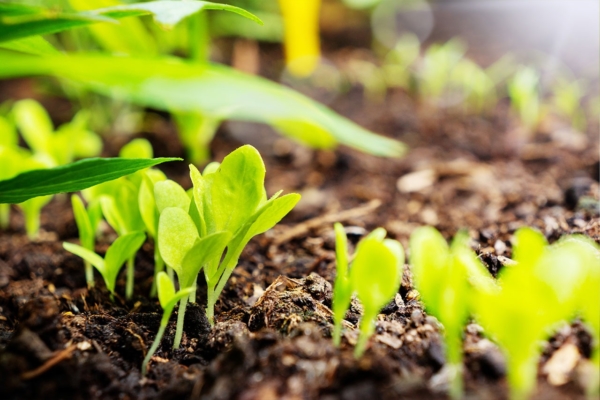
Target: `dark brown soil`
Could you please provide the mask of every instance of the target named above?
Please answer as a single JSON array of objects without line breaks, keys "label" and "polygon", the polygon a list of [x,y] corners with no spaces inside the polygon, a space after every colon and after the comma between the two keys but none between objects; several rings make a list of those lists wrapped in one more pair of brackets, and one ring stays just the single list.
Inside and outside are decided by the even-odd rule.
[{"label": "dark brown soil", "polygon": [[[600,220],[598,212],[598,125],[594,123],[585,135],[557,137],[555,126],[548,126],[531,139],[519,134],[502,103],[494,115],[485,118],[426,108],[399,90],[391,92],[383,104],[367,103],[358,87],[334,102],[333,107],[366,127],[404,141],[412,147],[409,155],[399,160],[377,158],[343,148],[333,151],[311,151],[273,134],[267,127],[245,126],[251,136],[240,136],[239,126],[225,124],[211,148],[217,161],[246,140],[257,147],[267,162],[267,191],[301,192],[303,201],[278,227],[250,242],[216,306],[216,325],[212,330],[203,312],[204,293],[200,289],[199,304],[188,307],[181,349],[172,350],[176,312],[144,379],[139,367],[158,330],[161,310],[156,300],[148,298],[152,276],[152,245],[146,244],[136,258],[136,297],[131,301],[111,301],[98,274],[96,289],[86,290],[82,261],[62,249],[62,240],[77,240],[76,227],[66,197],[55,199],[42,213],[42,239],[33,242],[24,237],[21,215],[13,208],[10,230],[0,233],[0,399],[200,398],[205,399],[423,399],[444,398],[444,353],[438,322],[424,312],[407,267],[399,294],[380,314],[376,332],[363,358],[357,361],[351,356],[361,307],[355,302],[347,316],[347,330],[340,350],[331,345],[331,285],[335,276],[333,222],[343,222],[353,244],[373,228],[381,226],[406,246],[410,234],[417,226],[434,225],[449,239],[461,228],[468,229],[473,247],[494,276],[511,255],[511,234],[521,226],[536,226],[552,241],[567,233],[582,233],[600,242]],[[499,399],[506,398],[505,366],[502,354],[472,322],[465,330],[465,379],[468,398]],[[148,120],[146,131],[138,134],[154,142],[157,156],[184,154],[166,118],[158,115]],[[590,335],[576,322],[549,341],[539,368],[566,342],[575,343],[583,358],[589,357]],[[535,399],[584,399],[583,390],[576,382],[576,372],[566,386],[552,386],[541,371]],[[186,163],[164,165],[167,175],[189,187]],[[107,229],[96,250],[105,252],[111,233]],[[108,154],[115,154],[122,142],[107,144]],[[121,275],[116,293],[123,293],[125,277]]]}]

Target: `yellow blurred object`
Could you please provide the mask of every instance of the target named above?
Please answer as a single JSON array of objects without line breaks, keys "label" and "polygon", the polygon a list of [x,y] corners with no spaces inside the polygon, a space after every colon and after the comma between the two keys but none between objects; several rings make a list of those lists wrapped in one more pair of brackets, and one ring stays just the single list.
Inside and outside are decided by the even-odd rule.
[{"label": "yellow blurred object", "polygon": [[302,77],[310,75],[315,69],[319,61],[320,54],[319,31],[319,12],[321,0],[279,0],[279,4],[284,21],[284,42],[286,58],[286,63],[291,74]]}]

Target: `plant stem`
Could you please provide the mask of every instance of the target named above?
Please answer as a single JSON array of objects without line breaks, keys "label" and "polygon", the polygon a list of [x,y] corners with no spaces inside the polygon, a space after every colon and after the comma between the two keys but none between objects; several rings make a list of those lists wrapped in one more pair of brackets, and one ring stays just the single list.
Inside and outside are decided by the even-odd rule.
[{"label": "plant stem", "polygon": [[[142,366],[142,376],[145,376],[147,372],[147,367],[150,360],[158,348],[163,336],[168,323],[169,318],[164,319],[166,314],[163,314],[163,318],[162,318],[160,327],[158,332],[151,347],[147,353],[143,361]],[[170,317],[170,313],[169,314]]]},{"label": "plant stem", "polygon": [[127,262],[127,270],[126,293],[126,298],[127,300],[131,299],[133,295],[134,285],[134,273],[135,275],[134,264],[135,256],[134,254]]},{"label": "plant stem", "polygon": [[156,297],[157,295],[157,277],[158,273],[164,270],[164,261],[161,256],[157,245],[155,241],[154,256],[155,265],[154,274],[154,278],[150,294],[151,297]]},{"label": "plant stem", "polygon": [[25,226],[28,238],[32,239],[38,236],[40,225],[40,214],[38,210],[38,212],[34,212],[30,210],[26,211],[24,209]]},{"label": "plant stem", "polygon": [[333,341],[335,347],[339,347],[341,343],[341,338],[342,326],[341,321],[337,322],[337,320],[334,325],[334,329],[332,337]]},{"label": "plant stem", "polygon": [[180,345],[183,333],[184,320],[185,310],[187,305],[188,299],[187,295],[180,300],[180,304],[178,312],[177,324],[176,331],[173,348],[176,349],[180,347]]},{"label": "plant stem", "polygon": [[462,328],[460,329],[446,330],[446,349],[448,366],[452,369],[452,374],[450,383],[449,394],[452,399],[461,399],[463,396],[462,362],[462,361]]},{"label": "plant stem", "polygon": [[196,303],[196,302],[197,282],[195,280],[192,286],[193,290],[190,294],[189,299],[189,301],[192,303]]},{"label": "plant stem", "polygon": [[537,372],[537,364],[538,358],[536,353],[534,356],[530,356],[516,355],[511,361],[511,355],[509,355],[508,366],[508,376],[507,376],[510,388],[510,400],[526,400],[529,396],[535,387]]},{"label": "plant stem", "polygon": [[214,285],[207,285],[207,303],[206,314],[210,324],[211,324],[211,327],[214,326],[214,308],[216,301],[215,290]]},{"label": "plant stem", "polygon": [[191,60],[202,62],[208,61],[210,56],[210,37],[208,27],[208,23],[207,14],[204,12],[200,12],[189,19],[189,56]]},{"label": "plant stem", "polygon": [[363,354],[366,348],[369,339],[373,333],[375,328],[374,322],[376,315],[371,315],[365,312],[362,317],[360,323],[360,334],[354,353],[354,358],[359,359]]},{"label": "plant stem", "polygon": [[95,286],[93,267],[88,261],[84,261],[85,271],[86,281],[88,288],[91,288]]}]

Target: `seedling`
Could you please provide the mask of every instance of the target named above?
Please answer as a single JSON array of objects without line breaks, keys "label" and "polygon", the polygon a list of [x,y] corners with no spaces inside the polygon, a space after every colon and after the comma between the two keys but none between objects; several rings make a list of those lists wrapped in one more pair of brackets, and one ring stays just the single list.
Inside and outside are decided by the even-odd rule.
[{"label": "seedling", "polygon": [[382,67],[388,86],[393,87],[399,87],[409,91],[411,88],[412,73],[411,68],[418,58],[420,54],[420,43],[416,35],[411,33],[402,35],[392,50],[385,57]]},{"label": "seedling", "polygon": [[[23,213],[27,235],[32,239],[38,236],[40,225],[40,217],[42,208],[52,199],[52,195],[44,196],[35,197],[17,204]],[[40,169],[48,167],[47,160],[41,161],[32,157],[26,156],[19,161],[18,168],[20,168],[20,172],[37,169]]]},{"label": "seedling", "polygon": [[532,133],[537,128],[542,118],[543,111],[539,91],[539,75],[532,67],[521,67],[507,83],[507,87],[512,109],[518,116],[525,129]]},{"label": "seedling", "polygon": [[87,261],[99,271],[103,278],[107,288],[111,294],[111,298],[114,296],[117,276],[125,261],[134,256],[145,240],[145,233],[138,231],[125,234],[117,238],[108,249],[104,258],[93,252],[81,246],[72,243],[64,242],[63,247],[68,251],[82,258]]},{"label": "seedling", "polygon": [[[78,195],[72,195],[71,199],[74,217],[77,225],[81,244],[84,248],[92,252],[94,251],[95,243],[95,236],[98,225],[102,217],[102,211],[99,202],[91,202],[87,209],[81,199]],[[93,267],[89,261],[85,260],[84,261],[86,280],[88,287],[93,287],[94,285]]]},{"label": "seedling", "polygon": [[485,70],[469,59],[464,58],[459,61],[452,71],[450,79],[450,86],[459,91],[459,97],[460,101],[467,111],[473,112],[478,114],[488,110],[495,105],[497,98],[494,81],[488,76]]},{"label": "seedling", "polygon": [[468,235],[464,232],[458,233],[450,248],[442,236],[434,227],[421,227],[414,231],[410,238],[410,258],[415,285],[418,290],[425,305],[427,312],[435,316],[444,326],[447,360],[447,367],[450,371],[452,377],[450,393],[453,398],[461,398],[463,393],[462,382],[462,332],[467,319],[471,311],[471,304],[474,294],[474,289],[486,291],[494,291],[495,283],[483,265],[479,263],[475,255],[468,246]]},{"label": "seedling", "polygon": [[189,295],[192,290],[191,288],[186,288],[176,292],[172,281],[164,271],[160,271],[156,277],[159,301],[163,311],[163,315],[161,319],[160,326],[153,343],[142,363],[142,376],[146,375],[149,362],[159,346],[173,310],[177,302]]},{"label": "seedling", "polygon": [[[474,304],[477,311],[477,317],[485,329],[502,348],[507,358],[508,378],[512,399],[526,399],[535,387],[537,372],[537,364],[541,350],[539,343],[549,335],[554,327],[569,314],[564,306],[569,302],[566,293],[576,288],[570,284],[579,280],[568,278],[578,276],[568,271],[563,271],[556,275],[557,271],[552,265],[552,260],[556,255],[564,260],[563,256],[548,249],[546,240],[542,234],[530,228],[521,228],[515,234],[515,241],[513,249],[513,255],[517,265],[503,269],[499,275],[501,291],[480,291]],[[567,285],[565,289],[557,292],[555,284],[560,281]],[[539,273],[547,266],[551,267],[549,271],[543,271],[549,280],[542,278]],[[581,266],[576,266],[579,271]]]},{"label": "seedling", "polygon": [[456,39],[452,39],[442,45],[436,44],[431,45],[426,51],[423,57],[421,65],[419,69],[419,93],[421,97],[427,101],[439,101],[448,87],[453,69],[464,56],[466,49],[463,43]]},{"label": "seedling", "polygon": [[13,108],[14,120],[24,140],[37,157],[45,157],[52,166],[70,163],[76,158],[96,157],[102,150],[102,142],[99,136],[86,129],[87,121],[87,114],[83,112],[78,113],[71,122],[61,126],[55,131],[49,116],[44,108],[34,100],[29,99],[18,101]]},{"label": "seedling", "polygon": [[584,132],[586,127],[586,121],[585,114],[582,108],[582,100],[585,95],[584,86],[581,81],[569,81],[565,79],[559,79],[553,87],[553,104],[555,112],[570,122],[572,127],[580,132]]},{"label": "seedling", "polygon": [[[158,182],[155,186],[156,205],[160,212],[158,228],[158,245],[162,258],[177,274],[181,288],[194,287],[198,273],[203,269],[208,288],[207,293],[207,317],[214,324],[214,306],[234,268],[243,249],[252,237],[269,229],[289,212],[301,197],[295,193],[279,197],[280,192],[267,200],[264,185],[265,168],[259,153],[251,146],[242,146],[227,156],[220,165],[208,165],[203,176],[194,166],[190,165],[193,188],[193,202],[179,185],[170,181]],[[179,346],[183,330],[184,313],[188,298],[184,297],[181,301],[174,347]],[[196,299],[193,290],[190,299]]]},{"label": "seedling", "polygon": [[390,239],[385,239],[386,231],[381,227],[372,232],[359,243],[350,270],[348,274],[347,246],[345,233],[342,226],[338,223],[334,227],[336,235],[336,250],[337,274],[334,288],[333,301],[334,320],[335,324],[333,338],[336,347],[340,343],[341,323],[349,306],[352,294],[355,293],[363,306],[364,312],[360,322],[360,335],[354,353],[355,358],[360,358],[364,352],[369,339],[374,332],[376,318],[379,312],[397,293],[401,282],[404,259],[404,252],[400,243]]}]

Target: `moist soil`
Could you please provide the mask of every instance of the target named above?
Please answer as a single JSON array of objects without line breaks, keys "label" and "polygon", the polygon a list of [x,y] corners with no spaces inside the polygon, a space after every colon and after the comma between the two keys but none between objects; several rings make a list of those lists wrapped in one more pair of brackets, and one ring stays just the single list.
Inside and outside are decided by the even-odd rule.
[{"label": "moist soil", "polygon": [[[133,300],[123,300],[125,274],[118,279],[116,299],[111,301],[100,276],[96,274],[96,288],[86,289],[82,260],[62,249],[62,241],[77,241],[77,231],[67,196],[57,196],[42,212],[42,232],[37,240],[26,238],[20,213],[13,207],[9,229],[0,233],[0,399],[166,399],[170,398],[211,399],[446,399],[447,380],[440,324],[424,310],[407,264],[399,293],[382,311],[364,357],[356,361],[352,355],[362,306],[355,301],[347,315],[341,348],[333,347],[331,301],[335,267],[333,222],[343,222],[352,248],[364,234],[380,226],[406,247],[410,233],[419,226],[434,225],[449,240],[460,229],[467,229],[473,248],[494,277],[510,261],[512,233],[521,226],[538,227],[552,243],[564,234],[581,233],[600,242],[600,220],[598,212],[598,125],[594,123],[586,134],[571,132],[557,121],[548,121],[535,136],[519,130],[503,102],[488,116],[471,116],[452,109],[438,109],[418,102],[401,90],[392,90],[378,103],[367,101],[357,86],[329,103],[337,111],[370,129],[408,143],[411,151],[402,159],[382,159],[342,147],[334,151],[308,149],[274,134],[268,127],[227,123],[218,132],[210,150],[217,161],[245,142],[253,144],[261,152],[267,167],[266,185],[269,195],[279,190],[302,193],[302,202],[276,228],[250,241],[216,306],[216,324],[211,327],[204,313],[204,281],[199,280],[198,304],[188,305],[181,349],[172,349],[177,311],[173,315],[145,379],[140,374],[140,365],[158,330],[162,311],[156,299],[149,298],[153,271],[153,244],[146,243],[136,257],[136,286]],[[467,399],[506,399],[506,369],[503,355],[474,321],[466,326],[464,374]],[[534,399],[584,399],[575,364],[563,385],[549,384],[549,362],[557,350],[574,343],[579,365],[589,358],[591,338],[581,322],[566,325],[545,344]],[[184,156],[184,152],[166,115],[156,112],[146,118],[144,130],[134,136],[150,139],[158,156]],[[189,188],[187,163],[173,163],[160,166],[169,176]],[[114,155],[130,137],[107,137],[105,155]],[[116,235],[104,225],[96,249],[102,255]],[[4,88],[29,87],[29,80],[9,82]],[[42,99],[51,110],[52,98]]]}]

